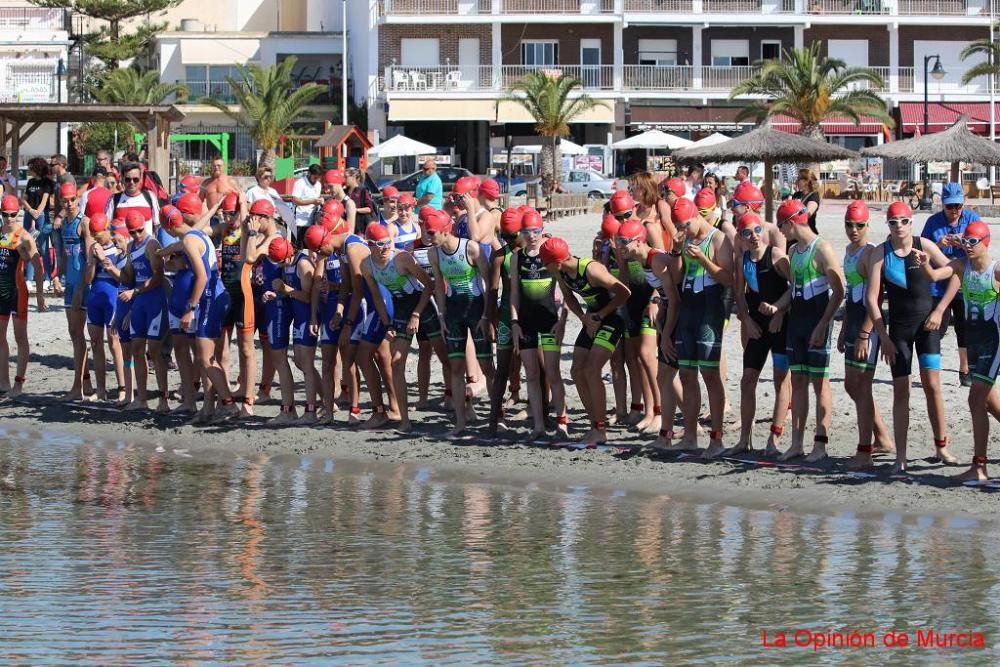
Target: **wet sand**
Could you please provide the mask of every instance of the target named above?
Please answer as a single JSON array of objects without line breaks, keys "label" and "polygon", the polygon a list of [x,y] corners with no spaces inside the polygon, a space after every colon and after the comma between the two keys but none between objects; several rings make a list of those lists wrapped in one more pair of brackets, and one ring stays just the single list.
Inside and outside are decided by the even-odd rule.
[{"label": "wet sand", "polygon": [[[235,452],[314,453],[363,461],[406,462],[474,474],[498,483],[510,480],[583,484],[798,511],[856,511],[862,513],[892,512],[993,518],[1000,507],[999,490],[961,487],[952,477],[964,470],[973,455],[966,399],[968,390],[958,385],[956,341],[951,329],[944,340],[942,377],[952,448],[963,464],[954,468],[924,459],[935,450],[917,377],[912,395],[909,448],[909,479],[890,478],[891,458],[876,459],[875,475],[862,477],[849,474],[845,465],[857,445],[854,406],[843,389],[843,356],[835,353],[831,369],[834,403],[828,460],[815,465],[798,462],[777,465],[752,454],[736,460],[704,462],[693,456],[652,458],[611,448],[579,451],[526,444],[529,422],[511,422],[515,430],[491,442],[477,425],[472,438],[456,442],[444,439],[451,422],[442,408],[411,415],[417,431],[407,437],[391,431],[365,431],[346,427],[346,410],[339,410],[337,427],[270,427],[261,422],[279,412],[276,400],[257,405],[258,419],[242,425],[192,427],[177,418],[123,412],[110,405],[65,402],[60,398],[70,385],[71,351],[60,300],[50,299],[50,313],[35,313],[33,298],[28,327],[32,350],[25,396],[0,402],[0,425],[10,431],[61,431],[89,439],[131,440],[187,449],[222,449]],[[738,326],[728,329],[724,346],[731,361],[727,386],[733,409],[726,422],[726,445],[733,445],[738,435],[739,382],[741,352]],[[588,254],[599,216],[565,218],[550,224],[550,232],[567,238],[575,253]],[[578,325],[571,316],[563,350],[563,370],[570,406],[571,433],[579,438],[585,431],[586,419],[569,376],[569,365]],[[758,418],[753,441],[760,450],[766,442],[773,389],[770,366],[764,371],[758,393]],[[821,213],[820,231],[840,253],[847,243],[842,230],[843,203],[828,202]],[[875,398],[891,430],[891,379],[885,363],[880,363],[874,387]],[[651,440],[615,426],[608,432],[613,445],[633,447]],[[873,213],[872,240],[885,238],[884,213]],[[439,369],[432,378],[431,403],[443,406]],[[408,378],[415,383],[415,352],[409,359]],[[784,448],[790,443],[790,421],[781,442]],[[918,214],[914,230],[921,230],[926,215]],[[807,445],[814,425],[811,417],[807,426]],[[478,407],[481,416],[486,414],[485,397]],[[171,387],[177,387],[177,373],[171,373]]]}]

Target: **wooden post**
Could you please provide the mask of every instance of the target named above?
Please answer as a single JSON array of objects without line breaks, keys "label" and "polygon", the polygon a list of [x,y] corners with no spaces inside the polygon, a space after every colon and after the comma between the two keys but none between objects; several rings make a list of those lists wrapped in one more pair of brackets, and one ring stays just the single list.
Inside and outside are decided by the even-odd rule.
[{"label": "wooden post", "polygon": [[11,127],[9,136],[11,140],[11,155],[9,163],[14,171],[15,176],[18,172],[20,155],[20,136],[21,124],[16,122],[11,123]]},{"label": "wooden post", "polygon": [[158,173],[165,182],[169,180],[169,129],[170,125],[169,121],[157,115],[147,127],[148,155],[149,169]]},{"label": "wooden post", "polygon": [[950,174],[950,181],[955,182],[961,184],[960,177],[960,163],[956,161],[951,163]]},{"label": "wooden post", "polygon": [[774,208],[773,165],[772,161],[765,159],[764,164],[765,172],[763,186],[764,184],[763,193],[765,197],[765,220],[769,222],[774,222],[773,214]]}]

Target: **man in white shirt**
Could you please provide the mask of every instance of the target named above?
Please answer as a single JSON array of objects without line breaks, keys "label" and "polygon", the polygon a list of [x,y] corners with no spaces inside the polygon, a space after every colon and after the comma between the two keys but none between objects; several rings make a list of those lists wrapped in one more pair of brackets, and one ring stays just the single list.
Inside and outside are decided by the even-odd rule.
[{"label": "man in white shirt", "polygon": [[321,178],[322,170],[318,164],[312,164],[308,169],[307,174],[295,182],[290,201],[294,205],[295,223],[296,228],[295,233],[296,242],[302,246],[302,236],[311,222],[317,206],[322,206],[323,202],[321,195],[322,187]]},{"label": "man in white shirt", "polygon": [[119,217],[124,218],[125,209],[134,208],[140,211],[145,221],[145,230],[148,235],[153,235],[153,220],[159,221],[159,204],[157,198],[150,192],[143,187],[143,175],[141,165],[137,163],[123,163],[121,167],[121,181],[125,191],[116,194],[108,199],[106,213],[109,220]]},{"label": "man in white shirt", "polygon": [[[275,211],[279,214],[288,230],[294,229],[295,219],[290,207],[283,200],[280,195],[271,185],[274,179],[273,169],[265,167],[259,167],[256,175],[257,185],[253,186],[247,190],[246,195],[247,204],[251,205],[259,199],[270,199],[275,207]],[[282,235],[288,236],[287,231]]]}]

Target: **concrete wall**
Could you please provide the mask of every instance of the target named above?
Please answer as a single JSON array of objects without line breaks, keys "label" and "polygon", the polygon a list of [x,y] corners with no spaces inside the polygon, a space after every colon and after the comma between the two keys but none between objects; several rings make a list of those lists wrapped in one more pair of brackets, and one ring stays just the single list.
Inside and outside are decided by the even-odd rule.
[{"label": "concrete wall", "polygon": [[845,26],[823,25],[804,30],[804,44],[807,48],[813,42],[818,40],[821,44],[821,53],[827,57],[827,41],[833,39],[850,39],[857,40],[864,39],[868,40],[868,66],[873,67],[888,67],[890,63],[889,34],[884,26],[851,26],[848,30]]},{"label": "concrete wall", "polygon": [[711,43],[712,39],[725,40],[749,40],[749,59],[751,64],[760,59],[761,55],[761,41],[766,40],[780,40],[782,44],[782,50],[794,48],[794,29],[790,28],[761,27],[741,28],[718,27],[709,27],[702,31],[703,46],[702,51],[702,65],[708,66],[712,64],[712,52]]}]

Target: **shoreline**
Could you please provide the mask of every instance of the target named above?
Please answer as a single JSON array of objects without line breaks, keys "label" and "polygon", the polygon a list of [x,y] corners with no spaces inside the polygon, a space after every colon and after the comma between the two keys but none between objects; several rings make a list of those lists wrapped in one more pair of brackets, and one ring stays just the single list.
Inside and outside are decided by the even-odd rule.
[{"label": "shoreline", "polygon": [[[490,445],[483,437],[457,443],[442,438],[448,425],[443,421],[410,438],[393,432],[366,431],[344,425],[324,428],[220,425],[204,427],[187,426],[178,418],[132,415],[110,407],[84,403],[69,403],[38,396],[26,396],[23,400],[0,402],[0,437],[30,437],[31,433],[50,433],[95,442],[132,442],[185,456],[218,452],[230,455],[321,456],[362,464],[430,467],[445,477],[454,475],[465,481],[478,478],[484,483],[522,487],[529,485],[559,493],[578,485],[607,491],[662,496],[693,504],[724,504],[768,511],[873,518],[895,515],[912,518],[927,517],[978,521],[980,529],[994,526],[1000,503],[1000,490],[964,488],[937,473],[942,469],[956,473],[962,469],[913,459],[912,481],[893,480],[886,474],[858,478],[845,471],[846,456],[815,463],[775,464],[752,454],[739,459],[767,461],[762,465],[729,460],[703,461],[696,455],[652,457],[607,449],[576,450],[517,443],[518,432],[509,433]],[[888,471],[892,460],[881,458],[876,465]],[[623,444],[638,445],[639,438],[618,439]],[[36,410],[37,416],[22,416]]]}]

